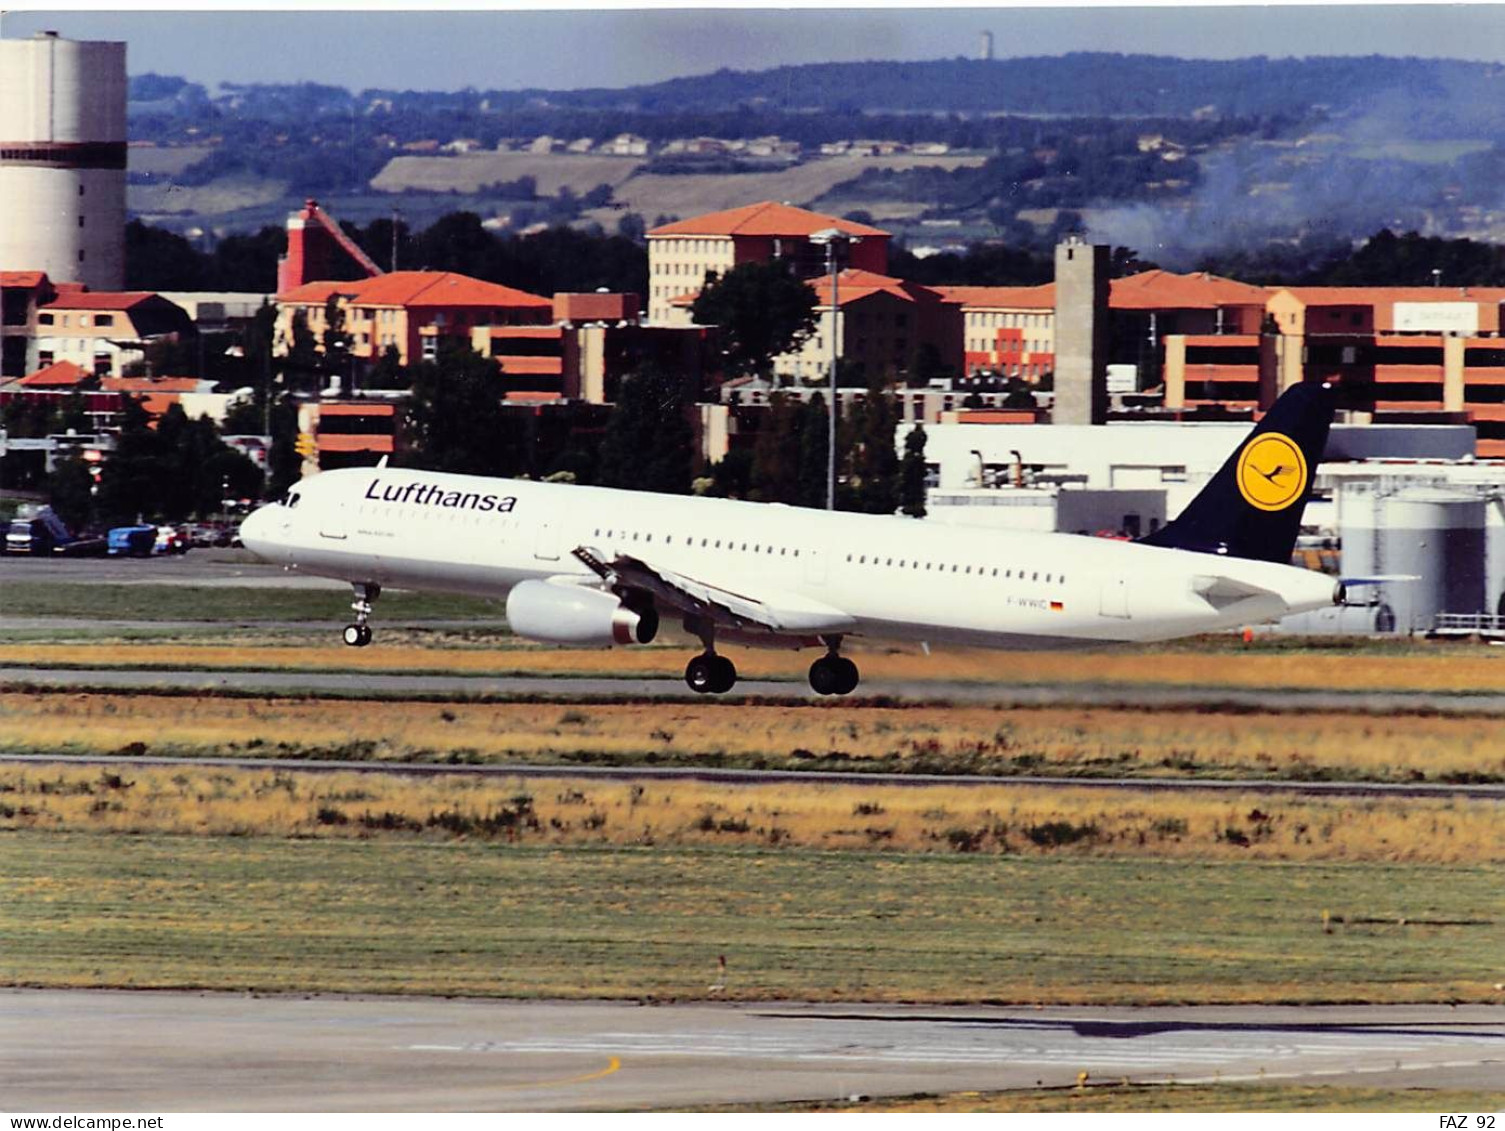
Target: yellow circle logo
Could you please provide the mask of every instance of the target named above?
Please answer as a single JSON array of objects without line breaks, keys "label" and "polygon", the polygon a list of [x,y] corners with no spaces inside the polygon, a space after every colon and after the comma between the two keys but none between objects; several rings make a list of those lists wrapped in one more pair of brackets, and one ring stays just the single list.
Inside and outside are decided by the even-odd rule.
[{"label": "yellow circle logo", "polygon": [[1308,483],[1308,470],[1302,450],[1294,441],[1281,433],[1267,432],[1256,437],[1247,444],[1238,461],[1236,479],[1241,495],[1251,505],[1263,511],[1280,511],[1301,499]]}]

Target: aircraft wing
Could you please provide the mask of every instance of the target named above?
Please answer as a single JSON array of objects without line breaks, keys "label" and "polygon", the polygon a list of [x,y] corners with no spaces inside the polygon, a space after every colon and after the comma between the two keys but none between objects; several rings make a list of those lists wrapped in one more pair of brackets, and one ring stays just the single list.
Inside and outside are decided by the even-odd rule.
[{"label": "aircraft wing", "polygon": [[572,554],[594,572],[614,591],[635,590],[651,594],[662,607],[709,619],[718,625],[739,629],[761,629],[783,634],[841,632],[854,625],[853,617],[830,605],[759,583],[751,587],[739,585],[736,590],[655,566],[637,558],[621,554],[607,562],[586,547],[577,547]]}]

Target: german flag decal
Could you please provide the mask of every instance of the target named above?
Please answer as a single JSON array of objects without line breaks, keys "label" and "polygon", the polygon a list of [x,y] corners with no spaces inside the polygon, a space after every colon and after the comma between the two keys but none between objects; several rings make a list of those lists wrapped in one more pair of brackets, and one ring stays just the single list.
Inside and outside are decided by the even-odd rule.
[{"label": "german flag decal", "polygon": [[1064,604],[1060,601],[1050,601],[1049,605],[1050,611],[1064,611]]}]

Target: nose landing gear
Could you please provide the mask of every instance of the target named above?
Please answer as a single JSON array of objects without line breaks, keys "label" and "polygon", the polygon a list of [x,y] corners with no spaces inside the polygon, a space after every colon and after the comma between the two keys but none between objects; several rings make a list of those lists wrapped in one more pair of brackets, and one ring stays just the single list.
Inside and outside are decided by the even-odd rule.
[{"label": "nose landing gear", "polygon": [[356,614],[354,623],[345,626],[342,636],[345,645],[355,647],[364,647],[371,642],[373,634],[368,622],[373,609],[373,604],[381,593],[380,585],[374,583],[352,583],[354,598],[351,605]]}]

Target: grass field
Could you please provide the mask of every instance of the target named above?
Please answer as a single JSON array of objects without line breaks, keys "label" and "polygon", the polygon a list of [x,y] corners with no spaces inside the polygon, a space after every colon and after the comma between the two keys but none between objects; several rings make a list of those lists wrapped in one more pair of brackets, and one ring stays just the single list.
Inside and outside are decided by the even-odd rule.
[{"label": "grass field", "polygon": [[58,690],[0,693],[0,751],[12,753],[106,753],[414,762],[697,766],[908,773],[1414,782],[1488,782],[1505,780],[1505,727],[1500,720],[1424,714],[1390,717],[1330,712],[1283,714],[1236,710],[962,706],[861,706],[820,700],[776,705],[738,702],[646,703],[427,702],[398,700],[213,696],[185,693],[133,694]]},{"label": "grass field", "polygon": [[1204,792],[1148,793],[1131,789],[1092,790],[1005,785],[970,786],[763,782],[528,780],[495,776],[320,773],[212,768],[64,767],[0,765],[0,828],[76,832],[358,839],[472,839],[509,844],[636,847],[737,846],[922,853],[1200,860],[1261,860],[1438,863],[1483,866],[1505,863],[1505,824],[1494,801],[1274,797]]},{"label": "grass field", "polygon": [[1250,1085],[1113,1085],[1080,1088],[889,1097],[853,1104],[790,1104],[751,1108],[719,1109],[732,1111],[906,1113],[954,1112],[999,1113],[1162,1113],[1346,1112],[1411,1113],[1493,1112],[1505,1105],[1505,1091],[1492,1092],[1272,1084]]},{"label": "grass field", "polygon": [[[155,621],[203,620],[216,622],[328,620],[332,640],[349,617],[349,591],[242,587],[199,587],[166,584],[60,585],[28,581],[5,581],[3,610],[6,616]],[[399,591],[382,595],[380,607],[382,616],[393,619],[502,617],[504,603],[482,599]]]},{"label": "grass field", "polygon": [[[559,848],[456,842],[99,835],[13,831],[0,836],[0,983],[36,986],[119,986],[582,998],[708,997],[719,954],[728,960],[727,997],[742,999],[1098,1003],[1499,1001],[1500,926],[1448,925],[1501,917],[1503,888],[1498,868],[1388,864],[1290,864],[733,850],[706,848]],[[1352,925],[1324,934],[1321,910],[1342,911]]]}]

